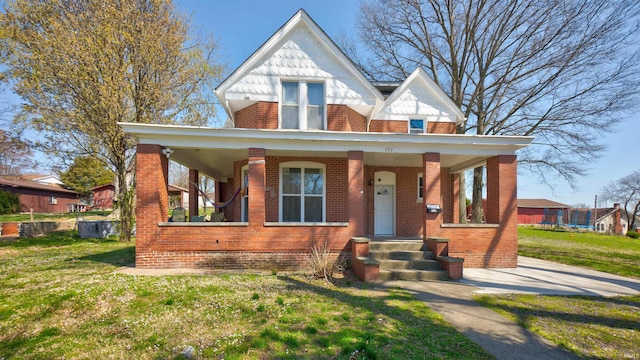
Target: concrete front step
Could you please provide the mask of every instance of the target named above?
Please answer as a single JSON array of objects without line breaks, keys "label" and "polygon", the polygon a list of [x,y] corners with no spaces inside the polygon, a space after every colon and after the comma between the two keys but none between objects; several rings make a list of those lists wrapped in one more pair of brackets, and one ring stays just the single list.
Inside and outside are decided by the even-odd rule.
[{"label": "concrete front step", "polygon": [[378,280],[383,281],[399,280],[416,281],[448,280],[448,276],[447,271],[441,270],[414,270],[397,269],[393,270],[379,270]]},{"label": "concrete front step", "polygon": [[369,243],[369,251],[416,251],[427,250],[426,244],[421,240],[406,240],[402,241],[392,240],[388,240],[384,241],[374,241]]},{"label": "concrete front step", "polygon": [[404,270],[408,269],[417,270],[440,270],[440,265],[438,261],[434,260],[382,260],[378,259],[380,266],[380,270]]},{"label": "concrete front step", "polygon": [[428,251],[370,251],[369,256],[378,260],[403,260],[407,261],[412,260],[431,260],[434,258],[432,252]]}]

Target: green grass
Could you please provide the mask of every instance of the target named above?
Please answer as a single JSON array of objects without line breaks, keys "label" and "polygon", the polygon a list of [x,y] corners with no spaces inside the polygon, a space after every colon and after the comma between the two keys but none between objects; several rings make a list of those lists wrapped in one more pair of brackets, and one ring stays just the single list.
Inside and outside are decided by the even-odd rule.
[{"label": "green grass", "polygon": [[0,358],[99,358],[180,359],[185,348],[193,346],[195,358],[258,359],[270,358],[287,359],[317,358],[334,359],[394,359],[439,358],[487,359],[492,357],[449,325],[438,315],[406,291],[398,289],[387,290],[364,284],[350,277],[340,279],[333,285],[301,275],[280,276],[276,275],[235,274],[191,276],[132,276],[119,273],[118,268],[134,261],[134,244],[92,239],[80,239],[69,233],[54,233],[47,237],[0,243]]},{"label": "green grass", "polygon": [[640,296],[620,297],[609,298],[605,297],[508,295],[495,297],[483,296],[475,299],[482,304],[489,307],[526,328],[579,355],[586,358],[613,359],[640,359]]},{"label": "green grass", "polygon": [[556,231],[530,227],[520,227],[518,231],[519,237],[519,255],[526,256],[593,269],[614,274],[640,279],[640,240],[625,237],[583,232]]},{"label": "green grass", "polygon": [[[34,213],[34,220],[39,221],[43,221],[47,220],[50,221],[70,219],[74,219],[79,216],[85,217],[92,216],[105,216],[111,213],[111,211],[86,211],[88,212],[74,213]],[[21,213],[19,214],[14,214],[0,215],[0,222],[28,222],[31,218],[29,213]]]},{"label": "green grass", "polygon": [[[475,298],[479,302],[536,333],[582,357],[608,359],[640,359],[640,296],[611,297],[506,295],[507,296],[483,296]],[[624,237],[599,234],[548,230],[521,226],[519,230],[519,254],[576,266],[598,270],[629,277],[640,278],[640,241]]]}]

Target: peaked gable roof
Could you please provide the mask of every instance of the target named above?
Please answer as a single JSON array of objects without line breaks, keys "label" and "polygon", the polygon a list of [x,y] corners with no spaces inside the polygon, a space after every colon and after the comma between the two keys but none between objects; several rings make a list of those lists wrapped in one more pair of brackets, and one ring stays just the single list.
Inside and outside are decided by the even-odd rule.
[{"label": "peaked gable roof", "polygon": [[427,74],[422,68],[417,68],[391,93],[382,106],[373,116],[374,119],[385,120],[389,119],[398,120],[407,120],[414,116],[427,116],[433,120],[454,122],[458,123],[464,121],[464,116],[462,112],[453,102],[449,97]]},{"label": "peaked gable roof", "polygon": [[300,78],[310,80],[316,79],[325,81],[328,102],[332,104],[345,104],[366,116],[370,116],[374,108],[381,105],[383,101],[382,95],[366,78],[344,53],[303,9],[300,9],[242,64],[216,88],[215,94],[232,118],[234,112],[258,101],[278,101],[280,78]]}]

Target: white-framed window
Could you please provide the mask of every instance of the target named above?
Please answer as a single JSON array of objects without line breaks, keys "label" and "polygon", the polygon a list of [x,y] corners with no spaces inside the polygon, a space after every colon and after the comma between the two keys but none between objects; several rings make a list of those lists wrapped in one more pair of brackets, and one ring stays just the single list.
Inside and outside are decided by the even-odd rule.
[{"label": "white-framed window", "polygon": [[50,196],[49,199],[49,204],[53,204],[54,205],[58,203],[58,198],[54,196]]},{"label": "white-framed window", "polygon": [[249,209],[248,202],[249,191],[248,184],[248,165],[246,165],[241,168],[241,174],[242,178],[241,183],[242,184],[241,195],[242,200],[241,205],[241,222],[248,222],[248,213]]},{"label": "white-framed window", "polygon": [[325,164],[310,162],[286,162],[280,164],[280,222],[325,222],[325,187]]},{"label": "white-framed window", "polygon": [[326,128],[325,123],[325,94],[324,83],[318,82],[308,82],[304,81],[282,81],[282,86],[280,120],[280,129],[323,130]]},{"label": "white-framed window", "polygon": [[408,124],[409,130],[408,128],[409,133],[416,134],[426,133],[426,120],[422,119],[410,119]]},{"label": "white-framed window", "polygon": [[419,173],[417,177],[417,202],[422,202],[423,198],[424,184],[424,178],[422,173]]}]

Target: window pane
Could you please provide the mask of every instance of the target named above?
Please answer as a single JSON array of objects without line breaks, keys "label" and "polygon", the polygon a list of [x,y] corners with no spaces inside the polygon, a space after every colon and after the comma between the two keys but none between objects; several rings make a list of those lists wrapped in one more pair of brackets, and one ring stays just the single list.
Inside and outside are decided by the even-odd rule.
[{"label": "window pane", "polygon": [[410,133],[422,133],[424,128],[424,120],[420,119],[412,119],[409,121],[410,129]]},{"label": "window pane", "polygon": [[282,123],[281,128],[286,129],[299,129],[298,112],[298,106],[282,105]]},{"label": "window pane", "polygon": [[282,213],[283,211],[283,222],[301,222],[301,205],[300,207],[301,197],[299,196],[283,196]]},{"label": "window pane", "polygon": [[305,185],[304,183],[305,194],[323,194],[323,177],[321,169],[305,169]]},{"label": "window pane", "polygon": [[287,104],[298,105],[298,82],[283,82],[282,84],[283,100],[283,104]]},{"label": "window pane", "polygon": [[322,222],[322,197],[312,196],[306,196],[305,199],[305,222]]},{"label": "window pane", "polygon": [[307,106],[307,128],[315,130],[324,130],[324,108],[319,106]]},{"label": "window pane", "polygon": [[282,180],[283,184],[282,186],[283,190],[283,194],[301,194],[301,168],[283,168],[282,173]]},{"label": "window pane", "polygon": [[324,87],[322,83],[307,83],[307,87],[308,101],[309,105],[315,105],[324,106]]}]

